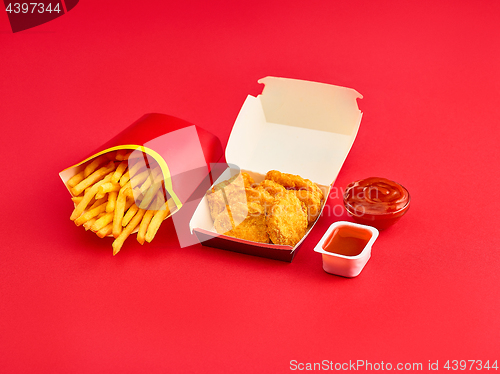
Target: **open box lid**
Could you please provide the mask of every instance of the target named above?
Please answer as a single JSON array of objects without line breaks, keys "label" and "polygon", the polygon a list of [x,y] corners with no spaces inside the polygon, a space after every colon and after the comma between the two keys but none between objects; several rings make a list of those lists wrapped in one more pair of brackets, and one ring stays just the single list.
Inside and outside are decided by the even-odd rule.
[{"label": "open box lid", "polygon": [[234,124],[226,149],[226,161],[242,169],[264,174],[273,169],[301,176],[323,185],[333,184],[347,156],[357,134],[362,115],[355,100],[363,97],[356,90],[328,84],[286,78],[266,77],[257,81],[265,85],[263,92],[256,97],[249,95],[245,101]]}]

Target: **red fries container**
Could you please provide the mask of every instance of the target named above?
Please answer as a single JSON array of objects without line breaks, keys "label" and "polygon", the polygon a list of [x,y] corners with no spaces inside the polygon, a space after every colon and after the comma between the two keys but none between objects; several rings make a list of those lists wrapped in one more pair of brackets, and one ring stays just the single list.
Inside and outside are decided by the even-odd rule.
[{"label": "red fries container", "polygon": [[[81,161],[65,169],[59,174],[65,185],[70,178],[83,170],[88,163],[100,156],[110,158],[118,152],[132,151],[128,162],[143,163],[145,168],[150,168],[158,166],[161,170],[160,178],[164,189],[164,193],[170,212],[167,218],[178,211],[207,177],[210,171],[210,165],[218,161],[223,153],[220,141],[216,136],[200,127],[175,117],[162,114],[153,113],[144,115],[116,136],[104,144]],[[141,203],[140,199],[134,195],[137,206]],[[72,189],[68,188],[71,194]]]}]

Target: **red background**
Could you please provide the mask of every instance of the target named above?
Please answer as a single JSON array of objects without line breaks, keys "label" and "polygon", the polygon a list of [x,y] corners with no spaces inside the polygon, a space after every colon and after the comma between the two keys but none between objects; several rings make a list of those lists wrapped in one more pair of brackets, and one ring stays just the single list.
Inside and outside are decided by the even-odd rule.
[{"label": "red background", "polygon": [[[140,373],[290,373],[290,361],[305,362],[364,360],[374,363],[436,362],[441,366],[449,359],[499,360],[500,323],[498,223],[500,88],[500,4],[496,1],[133,1],[82,1],[64,17],[13,35],[5,11],[0,11],[0,93],[2,173],[0,232],[0,367],[2,372]],[[358,278],[346,279],[325,273],[313,248],[330,224],[346,215],[322,217],[291,264],[199,246],[180,248],[172,222],[165,222],[153,243],[142,246],[130,238],[118,256],[111,256],[111,243],[77,227],[69,219],[73,204],[57,173],[101,145],[146,112],[161,112],[182,118],[217,134],[225,147],[232,125],[247,94],[259,94],[258,79],[268,75],[312,80],[355,88],[365,97],[359,104],[364,113],[359,134],[335,185],[341,189],[353,180],[380,175],[403,183],[412,195],[412,208],[397,225],[380,234],[368,264]],[[341,200],[333,197],[327,202],[333,209]]]}]

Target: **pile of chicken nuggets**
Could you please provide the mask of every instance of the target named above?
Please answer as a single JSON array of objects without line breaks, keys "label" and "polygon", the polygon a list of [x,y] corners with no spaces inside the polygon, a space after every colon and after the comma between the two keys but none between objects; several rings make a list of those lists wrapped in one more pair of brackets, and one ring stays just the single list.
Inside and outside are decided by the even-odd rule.
[{"label": "pile of chicken nuggets", "polygon": [[324,195],[318,186],[314,183],[297,175],[288,174],[273,170],[268,172],[262,182],[256,183],[248,173],[242,172],[229,179],[214,186],[207,193],[207,198],[215,230],[220,234],[256,242],[295,246],[307,232],[308,228],[316,219],[320,213]]}]

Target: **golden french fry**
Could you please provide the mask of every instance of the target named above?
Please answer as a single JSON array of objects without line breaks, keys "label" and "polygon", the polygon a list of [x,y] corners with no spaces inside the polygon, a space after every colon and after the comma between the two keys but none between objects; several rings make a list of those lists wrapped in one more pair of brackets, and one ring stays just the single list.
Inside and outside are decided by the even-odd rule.
[{"label": "golden french fry", "polygon": [[108,202],[106,208],[106,212],[108,212],[109,213],[114,211],[115,209],[116,201],[118,193],[119,192],[113,191],[115,192],[110,192],[108,195]]},{"label": "golden french fry", "polygon": [[100,198],[102,199],[95,200],[95,202],[91,205],[90,206],[89,210],[94,208],[102,204],[107,202],[107,199],[105,198]]},{"label": "golden french fry", "polygon": [[132,164],[129,162],[128,164],[129,168],[129,172],[130,178],[134,177],[137,173],[145,167],[147,168],[147,166],[145,160],[141,159],[138,159],[140,160]]},{"label": "golden french fry", "polygon": [[147,180],[151,173],[151,171],[148,167],[147,169],[139,173],[131,178],[129,182],[133,188],[135,188],[139,186],[142,183]]},{"label": "golden french fry", "polygon": [[105,213],[105,214],[96,220],[95,220],[91,226],[91,230],[95,232],[96,232],[103,228],[109,224],[113,222],[114,214],[112,213]]},{"label": "golden french fry", "polygon": [[82,181],[85,178],[83,170],[75,175],[67,181],[67,185],[72,188]]},{"label": "golden french fry", "polygon": [[128,225],[128,224],[132,219],[135,215],[139,209],[137,205],[134,203],[127,211],[124,216],[122,220],[122,226],[124,227]]},{"label": "golden french fry", "polygon": [[119,191],[121,187],[118,183],[107,182],[107,183],[102,184],[99,189],[99,191],[104,193],[115,192]]},{"label": "golden french fry", "polygon": [[78,197],[73,197],[71,198],[74,203],[76,204],[80,203],[83,198],[83,196],[76,196]]},{"label": "golden french fry", "polygon": [[135,228],[139,225],[146,211],[143,209],[139,209],[139,210],[127,226],[123,229],[118,237],[114,240],[112,245],[113,249],[113,255],[116,255],[120,250],[124,242]]},{"label": "golden french fry", "polygon": [[140,190],[142,194],[146,193],[146,192],[152,184],[156,182],[161,181],[162,180],[158,178],[161,172],[161,170],[158,166],[153,169],[148,169],[149,171],[148,177],[145,181],[140,188]]},{"label": "golden french fry", "polygon": [[70,217],[70,219],[74,221],[76,219],[81,215],[82,215],[84,211],[94,198],[98,190],[99,186],[103,183],[107,182],[111,177],[110,175],[105,177],[102,181],[95,183],[83,197],[83,199],[78,203]]},{"label": "golden french fry", "polygon": [[[136,229],[138,229],[137,241],[142,244],[146,241],[151,242],[162,222],[169,214],[170,210],[154,210],[155,207],[162,206],[164,199],[162,187],[161,169],[157,166],[151,170],[143,152],[120,150],[101,155],[93,160],[80,172],[67,181],[67,185],[73,195],[72,200],[75,206],[70,218],[78,226],[83,225],[86,230],[92,230],[101,238],[111,235],[115,237],[113,244],[113,255],[119,252],[128,236]],[[139,206],[135,205],[136,199],[141,202]],[[132,162],[129,169],[129,158]],[[151,206],[150,210],[146,209]]]},{"label": "golden french fry", "polygon": [[145,236],[145,240],[148,242],[151,242],[156,234],[161,224],[165,218],[169,215],[170,211],[166,203],[164,209],[158,210],[154,215],[149,225]]},{"label": "golden french fry", "polygon": [[119,192],[117,197],[116,204],[114,212],[113,225],[113,230],[112,232],[114,237],[117,238],[120,234],[122,230],[122,222],[125,211],[125,207],[127,195],[128,188],[122,188]]},{"label": "golden french fry", "polygon": [[139,205],[141,209],[148,209],[149,206],[153,200],[157,195],[163,184],[159,183],[155,183],[149,188],[141,201]]},{"label": "golden french fry", "polygon": [[118,166],[115,171],[111,179],[111,182],[114,183],[118,183],[123,174],[124,173],[128,166],[128,162],[126,161],[122,161]]},{"label": "golden french fry", "polygon": [[71,190],[73,195],[77,196],[81,194],[85,189],[98,181],[102,180],[109,173],[114,170],[115,166],[114,162],[111,161],[110,163],[103,167],[95,171],[86,178],[79,183]]},{"label": "golden french fry", "polygon": [[131,185],[127,185],[125,186],[125,190],[124,192],[128,200],[129,199],[134,199],[134,195],[132,190],[130,186]]},{"label": "golden french fry", "polygon": [[102,204],[91,209],[86,212],[79,217],[74,221],[77,226],[79,226],[83,224],[94,217],[98,216],[100,213],[105,212],[106,204],[107,203],[102,203]]},{"label": "golden french fry", "polygon": [[112,232],[112,227],[113,227],[112,223],[111,223],[106,226],[98,231],[96,233],[98,237],[103,238],[111,234]]},{"label": "golden french fry", "polygon": [[91,161],[92,162],[85,167],[84,172],[84,177],[86,178],[90,175],[104,162],[104,158],[101,156],[98,157]]},{"label": "golden french fry", "polygon": [[118,183],[106,182],[99,187],[98,192],[96,195],[96,199],[103,198],[106,194],[106,193],[119,191],[121,187]]},{"label": "golden french fry", "polygon": [[[126,185],[126,184],[130,182],[132,177],[137,174],[138,177],[138,173],[142,174],[143,172],[147,172],[148,170],[147,169],[141,172],[140,173],[140,169],[145,165],[140,163],[135,165],[136,166],[140,166],[134,170],[130,169],[122,175],[119,182],[122,187]],[[147,173],[145,176],[141,175],[140,179],[145,180],[147,177]],[[137,186],[137,182],[133,182],[136,184]]]},{"label": "golden french fry", "polygon": [[84,227],[86,231],[88,231],[96,220],[101,216],[102,216],[102,213],[95,217],[94,217],[89,220],[83,224],[83,228]]},{"label": "golden french fry", "polygon": [[123,187],[129,182],[130,178],[130,175],[128,170],[127,172],[123,173],[121,177],[120,176],[119,184]]},{"label": "golden french fry", "polygon": [[108,199],[106,195],[106,193],[101,193],[98,191],[95,197],[96,199],[100,199],[105,198],[106,200]]},{"label": "golden french fry", "polygon": [[[130,222],[130,220],[134,215],[137,211],[134,207],[134,210],[129,213],[130,210],[134,204],[134,199],[129,197],[127,193],[124,195],[127,195],[127,201],[125,204],[125,211],[124,215],[122,219],[122,226],[124,227],[127,226],[123,224],[123,223],[126,219],[128,222],[126,223]],[[113,219],[114,217],[114,212],[113,214]],[[127,215],[128,213],[128,217]]]},{"label": "golden french fry", "polygon": [[138,233],[137,234],[137,241],[142,245],[144,244],[145,240],[145,236],[149,225],[151,221],[151,220],[156,212],[155,210],[147,210],[142,219],[140,224]]}]

